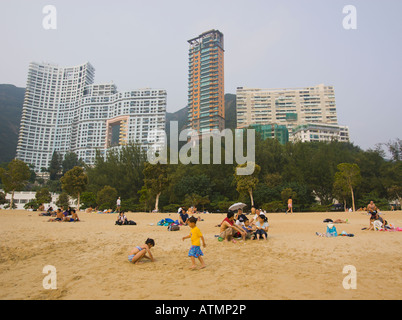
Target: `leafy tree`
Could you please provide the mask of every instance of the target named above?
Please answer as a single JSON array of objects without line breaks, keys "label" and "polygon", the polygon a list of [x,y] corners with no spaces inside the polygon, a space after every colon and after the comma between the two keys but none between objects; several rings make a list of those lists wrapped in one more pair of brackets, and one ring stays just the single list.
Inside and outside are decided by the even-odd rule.
[{"label": "leafy tree", "polygon": [[11,192],[10,209],[14,207],[14,195],[15,191],[23,188],[28,182],[31,176],[31,172],[27,164],[20,160],[14,159],[7,166],[8,170],[3,169],[5,168],[0,168],[0,176],[4,187],[4,191],[7,193]]},{"label": "leafy tree", "polygon": [[63,191],[64,191],[72,197],[77,199],[77,210],[80,210],[80,194],[85,190],[88,183],[88,177],[84,171],[81,167],[76,166],[72,169],[66,172],[62,178],[60,179],[61,181]]},{"label": "leafy tree", "polygon": [[101,210],[113,208],[115,207],[115,205],[117,197],[117,190],[114,188],[110,186],[105,186],[104,188],[97,193],[97,204],[99,205],[99,209]]},{"label": "leafy tree", "polygon": [[168,180],[167,169],[167,165],[159,163],[155,164],[151,164],[147,162],[143,171],[144,175],[144,183],[146,187],[155,197],[155,210],[158,211],[158,206],[159,198],[162,192],[167,188]]},{"label": "leafy tree", "polygon": [[69,203],[69,195],[65,192],[61,192],[56,202],[56,205],[60,208],[66,209],[68,208],[70,204]]},{"label": "leafy tree", "polygon": [[56,151],[54,151],[50,162],[49,167],[47,171],[49,172],[49,179],[52,181],[58,180],[59,179],[61,175],[60,174],[61,170],[62,156]]},{"label": "leafy tree", "polygon": [[[253,193],[253,191],[256,187],[259,181],[258,176],[261,170],[261,168],[259,165],[255,164],[255,168],[254,172],[250,175],[237,175],[235,170],[234,174],[236,181],[236,190],[240,193],[246,192],[250,195],[251,206],[254,206]],[[239,165],[238,168],[246,167],[247,164],[242,164],[244,165]]]},{"label": "leafy tree", "polygon": [[387,146],[388,150],[390,153],[393,161],[402,161],[402,140],[398,138],[394,141],[392,141],[392,140],[385,144]]},{"label": "leafy tree", "polygon": [[79,160],[77,154],[73,152],[69,152],[65,154],[64,159],[62,162],[62,169],[63,175],[68,171],[72,169],[77,166],[78,167],[82,166],[83,165],[82,161]]},{"label": "leafy tree", "polygon": [[337,165],[338,171],[335,175],[335,179],[336,185],[344,190],[349,189],[352,200],[352,208],[355,212],[355,204],[354,193],[353,189],[360,184],[361,180],[360,167],[356,164],[342,163]]},{"label": "leafy tree", "polygon": [[185,196],[184,203],[185,206],[189,207],[194,206],[192,207],[197,207],[198,205],[202,205],[203,211],[205,206],[206,205],[210,203],[209,197],[208,195],[204,196],[201,196],[197,194],[193,193],[192,194],[188,194]]},{"label": "leafy tree", "polygon": [[0,205],[2,205],[6,203],[7,203],[6,195],[5,193],[0,191]]},{"label": "leafy tree", "polygon": [[83,207],[86,208],[90,207],[95,208],[97,204],[97,200],[96,195],[92,192],[82,192],[81,196],[81,200],[80,198]]},{"label": "leafy tree", "polygon": [[86,170],[90,183],[87,189],[95,194],[99,191],[106,185],[108,185],[116,189],[118,193],[122,198],[127,199],[135,198],[138,199],[139,195],[138,191],[142,188],[144,180],[143,170],[146,159],[146,155],[137,144],[130,144],[122,147],[120,150],[112,149],[105,156],[98,150],[96,154],[94,166],[86,166]]},{"label": "leafy tree", "polygon": [[139,201],[141,205],[141,209],[145,211],[150,211],[154,202],[154,198],[151,191],[144,186],[143,186],[140,191],[137,192],[141,195],[140,196]]},{"label": "leafy tree", "polygon": [[47,188],[43,188],[39,190],[36,193],[35,197],[38,204],[50,203],[52,201],[52,197],[51,194]]}]

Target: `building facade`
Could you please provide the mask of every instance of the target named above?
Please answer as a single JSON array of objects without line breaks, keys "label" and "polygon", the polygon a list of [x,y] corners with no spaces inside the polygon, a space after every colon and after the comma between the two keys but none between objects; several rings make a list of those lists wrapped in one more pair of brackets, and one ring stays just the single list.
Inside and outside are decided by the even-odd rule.
[{"label": "building facade", "polygon": [[334,88],[322,84],[314,87],[283,89],[267,89],[245,88],[241,87],[237,88],[236,104],[237,106],[237,127],[245,127],[254,124],[272,124],[285,125],[289,132],[290,141],[292,138],[293,130],[298,126],[305,123],[318,123],[337,124],[337,117]]},{"label": "building facade", "polygon": [[36,172],[49,167],[52,156],[55,151],[62,155],[68,152],[75,152],[86,164],[94,164],[96,149],[104,153],[111,147],[118,147],[131,142],[138,143],[146,148],[149,139],[157,129],[164,130],[165,126],[166,106],[166,91],[158,89],[143,89],[124,92],[118,92],[115,84],[93,84],[95,70],[89,62],[75,67],[63,67],[47,64],[31,63],[29,68],[27,85],[23,108],[16,158],[34,166]]},{"label": "building facade", "polygon": [[268,139],[277,139],[280,143],[284,145],[285,144],[289,141],[289,134],[287,129],[285,125],[271,124],[253,124],[249,126],[246,128],[253,129],[258,133],[260,134],[263,140]]},{"label": "building facade", "polygon": [[345,142],[349,142],[349,130],[347,126],[342,126],[334,124],[316,123],[305,123],[307,124],[300,125],[295,128],[293,132],[293,141],[296,142],[298,141],[303,142],[322,141],[327,142],[334,141]]},{"label": "building facade", "polygon": [[216,129],[223,130],[225,126],[224,87],[224,43],[223,34],[217,30],[212,30],[204,33],[195,38],[188,40],[190,45],[189,52],[188,100],[188,127],[195,130],[200,133]]}]

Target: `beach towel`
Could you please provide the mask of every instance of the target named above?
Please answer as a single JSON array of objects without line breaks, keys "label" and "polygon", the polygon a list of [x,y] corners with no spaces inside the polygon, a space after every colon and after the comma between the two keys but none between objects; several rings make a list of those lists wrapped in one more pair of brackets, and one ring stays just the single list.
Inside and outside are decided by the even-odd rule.
[{"label": "beach towel", "polygon": [[354,234],[350,234],[345,231],[343,231],[337,236],[343,236],[354,237]]},{"label": "beach towel", "polygon": [[175,223],[175,221],[169,218],[164,219],[160,220],[157,224],[159,226],[168,226]]}]

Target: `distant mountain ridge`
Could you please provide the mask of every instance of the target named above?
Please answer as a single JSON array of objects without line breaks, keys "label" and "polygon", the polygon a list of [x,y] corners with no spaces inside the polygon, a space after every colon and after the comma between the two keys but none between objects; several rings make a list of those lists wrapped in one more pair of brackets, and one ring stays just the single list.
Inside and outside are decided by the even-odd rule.
[{"label": "distant mountain ridge", "polygon": [[[11,84],[0,84],[0,151],[0,163],[4,162],[8,162],[15,158],[17,145],[25,91],[25,88],[17,87]],[[225,127],[233,129],[236,128],[236,94],[225,94]],[[179,132],[185,128],[187,124],[188,110],[187,106],[173,113],[166,112],[166,132],[169,132],[171,121],[178,121],[179,128]]]}]

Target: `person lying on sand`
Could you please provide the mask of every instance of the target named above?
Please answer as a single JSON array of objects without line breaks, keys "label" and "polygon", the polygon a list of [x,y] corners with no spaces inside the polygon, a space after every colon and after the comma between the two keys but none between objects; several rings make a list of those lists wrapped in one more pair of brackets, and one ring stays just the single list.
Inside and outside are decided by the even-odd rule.
[{"label": "person lying on sand", "polygon": [[332,222],[337,224],[341,223],[348,223],[348,219],[345,220],[339,219],[336,220]]},{"label": "person lying on sand", "polygon": [[150,249],[155,246],[155,243],[153,239],[148,238],[145,242],[145,244],[141,246],[137,246],[132,249],[129,253],[128,257],[128,261],[134,263],[134,264],[141,263],[142,258],[147,258],[153,262],[155,261],[151,252]]}]

